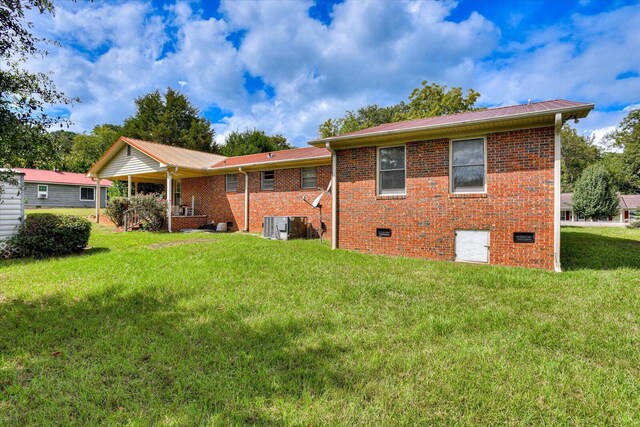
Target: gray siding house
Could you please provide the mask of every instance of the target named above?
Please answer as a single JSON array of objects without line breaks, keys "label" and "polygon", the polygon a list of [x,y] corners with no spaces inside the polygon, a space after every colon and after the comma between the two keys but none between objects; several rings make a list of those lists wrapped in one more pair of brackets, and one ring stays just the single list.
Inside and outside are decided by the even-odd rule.
[{"label": "gray siding house", "polygon": [[[25,207],[30,208],[43,208],[66,207],[89,208],[95,207],[96,201],[96,185],[94,181],[83,174],[77,173],[20,168],[14,170],[24,173],[24,187]],[[100,203],[102,208],[106,207],[107,199],[107,189],[113,184],[109,181],[101,180]]]}]

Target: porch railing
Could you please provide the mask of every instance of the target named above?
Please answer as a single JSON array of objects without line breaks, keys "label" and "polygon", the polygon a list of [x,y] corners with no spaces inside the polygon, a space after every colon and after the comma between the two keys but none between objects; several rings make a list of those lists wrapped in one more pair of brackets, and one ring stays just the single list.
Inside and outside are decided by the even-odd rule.
[{"label": "porch railing", "polygon": [[138,208],[135,207],[124,212],[124,232],[131,230],[135,227],[139,227],[141,220]]}]

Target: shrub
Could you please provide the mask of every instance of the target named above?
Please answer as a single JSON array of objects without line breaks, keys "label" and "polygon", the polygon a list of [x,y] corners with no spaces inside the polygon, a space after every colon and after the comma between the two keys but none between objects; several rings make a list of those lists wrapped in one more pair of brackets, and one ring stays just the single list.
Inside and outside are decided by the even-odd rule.
[{"label": "shrub", "polygon": [[114,197],[109,200],[109,202],[105,212],[108,218],[117,226],[122,226],[124,223],[124,214],[127,209],[129,209],[129,202],[126,197]]},{"label": "shrub", "polygon": [[27,216],[19,233],[12,239],[11,244],[14,248],[17,256],[40,258],[50,256],[66,255],[79,252],[87,246],[91,229],[91,223],[86,219],[70,215],[58,215],[42,213],[38,214],[31,214]]},{"label": "shrub", "polygon": [[592,219],[616,215],[619,208],[619,202],[610,176],[603,164],[597,163],[586,168],[583,172],[581,176],[575,184],[573,198],[573,208],[577,215]]}]

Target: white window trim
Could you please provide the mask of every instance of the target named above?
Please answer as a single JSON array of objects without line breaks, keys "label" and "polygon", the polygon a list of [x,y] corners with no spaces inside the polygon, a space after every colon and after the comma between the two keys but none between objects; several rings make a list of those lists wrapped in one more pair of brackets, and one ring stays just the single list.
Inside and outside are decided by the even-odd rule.
[{"label": "white window trim", "polygon": [[[172,199],[172,203],[176,206],[181,206],[182,204],[182,184],[181,179],[175,179],[172,185],[173,196]],[[176,204],[177,197],[175,196],[179,193],[180,203],[181,204]]]},{"label": "white window trim", "polygon": [[[317,166],[312,166],[310,167],[301,167],[300,170],[300,183],[301,189],[315,189],[317,188],[318,172]],[[316,186],[310,186],[312,187],[306,186],[305,188],[304,183],[303,169],[314,169],[315,173]]]},{"label": "white window trim", "polygon": [[[474,137],[469,137],[453,139],[449,139],[449,192],[452,194],[486,194],[487,192],[488,177],[487,168],[487,140],[486,136],[478,136]],[[478,139],[482,139],[483,141],[484,180],[483,191],[474,190],[476,191],[454,191],[453,172],[453,143],[458,141],[475,140]]]},{"label": "white window trim", "polygon": [[[237,192],[237,185],[238,181],[237,178],[237,174],[226,174],[225,177],[225,192]],[[234,189],[230,189],[229,186],[229,177],[231,177],[231,176],[235,177],[235,187]]]},{"label": "white window trim", "polygon": [[[89,186],[82,186],[80,187],[79,188],[79,200],[82,201],[95,201],[96,196],[95,191],[95,187]],[[93,198],[91,199],[83,199],[82,196],[82,189],[92,189],[93,191]]]},{"label": "white window trim", "polygon": [[[407,153],[406,144],[400,144],[402,145],[384,146],[377,147],[376,164],[376,192],[377,196],[406,196],[407,192]],[[398,192],[381,192],[380,183],[380,150],[383,149],[393,148],[397,148],[401,146],[404,150],[404,191]],[[389,170],[394,171],[400,169]]]},{"label": "white window trim", "polygon": [[[48,185],[42,184],[37,184],[37,198],[40,198],[40,195],[43,194],[45,195],[44,199],[48,199]],[[42,186],[46,187],[46,190],[44,191],[40,191],[40,187]]]},{"label": "white window trim", "polygon": [[[275,189],[275,170],[265,170],[267,171],[262,171],[260,172],[261,186],[261,191],[274,191]],[[266,172],[272,172],[273,174],[273,188],[264,188],[264,183],[265,179],[264,176]]]}]

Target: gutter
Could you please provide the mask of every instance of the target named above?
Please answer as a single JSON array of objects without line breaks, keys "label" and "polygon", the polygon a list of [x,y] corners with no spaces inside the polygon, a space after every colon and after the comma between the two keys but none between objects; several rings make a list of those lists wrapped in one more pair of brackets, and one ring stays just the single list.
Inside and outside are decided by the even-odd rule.
[{"label": "gutter", "polygon": [[247,172],[242,169],[242,167],[238,167],[238,172],[243,175],[245,179],[244,188],[245,195],[244,206],[244,227],[243,232],[249,232],[249,177]]},{"label": "gutter", "polygon": [[[343,141],[400,134],[434,130],[438,130],[462,126],[472,125],[489,124],[494,122],[507,121],[514,119],[525,118],[529,117],[533,118],[548,115],[554,116],[559,113],[576,113],[586,111],[591,111],[595,106],[595,104],[588,104],[580,108],[558,109],[541,111],[541,112],[513,114],[514,115],[495,117],[478,120],[468,120],[452,123],[448,123],[439,125],[425,126],[419,126],[411,128],[396,129],[392,130],[373,132],[364,134],[352,135],[345,135],[308,141],[308,144],[315,146],[323,143]],[[567,116],[567,120],[572,118]],[[581,118],[586,116],[576,117]]]},{"label": "gutter", "polygon": [[338,248],[337,234],[337,202],[338,200],[337,195],[338,191],[337,180],[337,157],[336,153],[331,146],[329,140],[326,143],[326,148],[330,151],[332,160],[331,165],[332,169],[331,176],[331,182],[332,210],[331,214],[332,214],[331,220],[332,228],[331,248],[333,250]]},{"label": "gutter", "polygon": [[267,162],[256,162],[233,166],[217,167],[215,168],[211,167],[207,169],[207,171],[214,172],[223,172],[239,170],[240,168],[244,168],[256,166],[263,166],[268,167],[272,165],[277,165],[281,164],[290,163],[295,167],[295,163],[298,162],[302,163],[307,162],[312,162],[315,160],[324,160],[330,158],[329,156],[318,156],[314,157],[299,159],[291,159],[279,160]]}]

